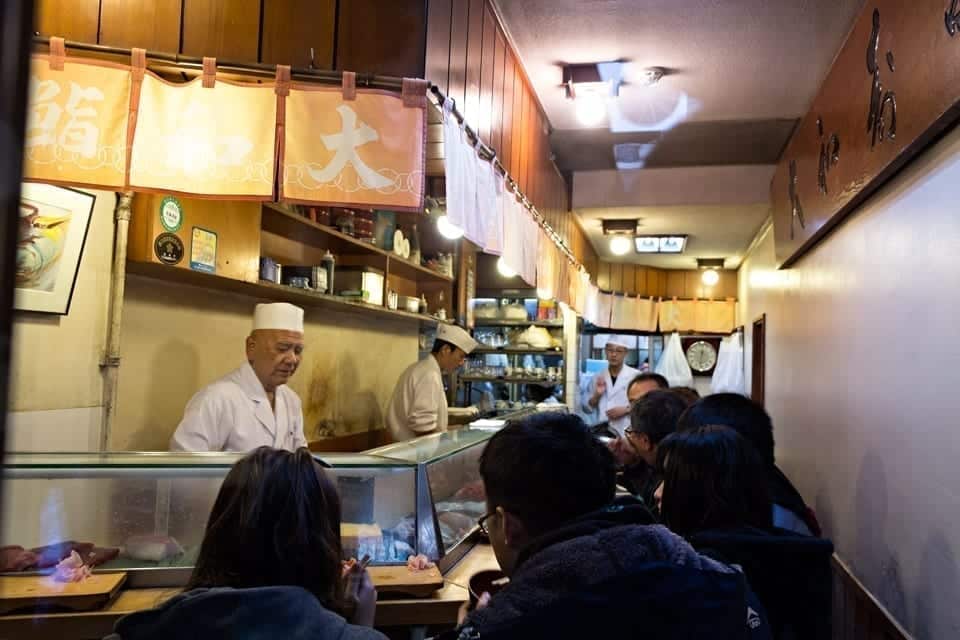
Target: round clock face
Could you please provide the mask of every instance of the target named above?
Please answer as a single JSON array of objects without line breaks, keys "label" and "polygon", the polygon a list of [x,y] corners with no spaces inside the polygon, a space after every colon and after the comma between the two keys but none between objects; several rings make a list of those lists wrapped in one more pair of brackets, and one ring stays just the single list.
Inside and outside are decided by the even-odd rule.
[{"label": "round clock face", "polygon": [[686,352],[686,356],[688,363],[693,370],[702,373],[710,370],[716,365],[717,357],[717,353],[714,347],[710,343],[703,341],[697,341],[690,345]]}]

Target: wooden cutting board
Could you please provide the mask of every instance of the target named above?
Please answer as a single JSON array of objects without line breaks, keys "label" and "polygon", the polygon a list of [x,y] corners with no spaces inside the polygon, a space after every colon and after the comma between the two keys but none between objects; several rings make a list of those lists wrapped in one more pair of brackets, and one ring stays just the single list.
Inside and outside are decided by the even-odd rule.
[{"label": "wooden cutting board", "polygon": [[6,614],[15,610],[23,609],[57,607],[74,611],[88,611],[102,607],[118,593],[127,576],[125,572],[96,574],[81,582],[75,583],[62,583],[54,581],[51,576],[0,576],[0,614]]},{"label": "wooden cutting board", "polygon": [[372,566],[368,567],[371,578],[379,593],[398,593],[415,597],[428,597],[443,586],[443,576],[436,567],[420,571],[411,571],[404,565],[402,566]]}]

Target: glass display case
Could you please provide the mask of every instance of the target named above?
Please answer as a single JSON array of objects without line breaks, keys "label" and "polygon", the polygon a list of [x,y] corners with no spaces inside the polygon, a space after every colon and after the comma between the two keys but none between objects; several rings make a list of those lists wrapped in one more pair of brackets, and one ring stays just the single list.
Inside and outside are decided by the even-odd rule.
[{"label": "glass display case", "polygon": [[[0,556],[3,571],[13,571],[18,547],[44,559],[25,568],[35,572],[50,560],[54,564],[74,547],[99,571],[126,570],[130,587],[175,587],[184,585],[192,571],[210,512],[224,477],[241,455],[221,453],[16,453],[8,455],[3,470],[3,511]],[[336,479],[342,502],[341,534],[345,557],[371,555],[372,564],[404,564],[410,554],[424,553],[444,569],[469,550],[471,535],[485,509],[477,460],[491,431],[463,429],[356,454],[318,454]]]}]

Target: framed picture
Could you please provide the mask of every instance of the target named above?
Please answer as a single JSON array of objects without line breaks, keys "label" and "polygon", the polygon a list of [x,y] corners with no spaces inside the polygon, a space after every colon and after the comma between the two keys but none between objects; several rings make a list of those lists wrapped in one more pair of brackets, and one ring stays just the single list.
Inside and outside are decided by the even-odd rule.
[{"label": "framed picture", "polygon": [[19,210],[19,223],[15,283],[15,308],[19,310],[66,315],[69,309],[96,196],[72,189],[44,184],[24,183],[22,187]]}]

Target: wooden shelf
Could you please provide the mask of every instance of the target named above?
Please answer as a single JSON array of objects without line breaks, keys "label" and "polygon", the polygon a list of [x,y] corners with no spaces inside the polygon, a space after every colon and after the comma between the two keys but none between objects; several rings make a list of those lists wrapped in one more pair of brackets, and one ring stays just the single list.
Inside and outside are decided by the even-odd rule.
[{"label": "wooden shelf", "polygon": [[532,320],[527,321],[494,319],[474,318],[474,325],[478,327],[482,326],[487,327],[527,327],[532,326],[550,328],[563,328],[562,321],[547,320],[547,321],[540,320],[536,321]]},{"label": "wooden shelf", "polygon": [[312,221],[303,217],[279,204],[271,203],[263,203],[262,224],[263,230],[286,238],[303,241],[303,238],[312,235],[324,237],[319,244],[324,248],[340,254],[376,256],[387,261],[389,271],[401,277],[421,283],[439,283],[448,284],[453,282],[453,278],[412,262],[374,245],[354,238],[335,229]]},{"label": "wooden shelf", "polygon": [[437,325],[439,321],[433,317],[396,310],[279,284],[264,282],[247,282],[225,277],[162,264],[128,260],[126,273],[155,279],[239,294],[259,299],[290,302],[308,307],[326,308],[347,313],[354,313],[407,321],[415,321],[429,325]]},{"label": "wooden shelf", "polygon": [[559,348],[545,349],[541,349],[517,347],[491,347],[479,346],[471,353],[476,354],[494,354],[517,355],[536,355],[559,356],[563,356],[563,350]]},{"label": "wooden shelf", "polygon": [[473,376],[466,375],[458,377],[461,382],[488,382],[510,384],[544,384],[563,385],[563,381],[553,381],[543,378],[519,378],[513,377],[509,378],[501,377]]}]

